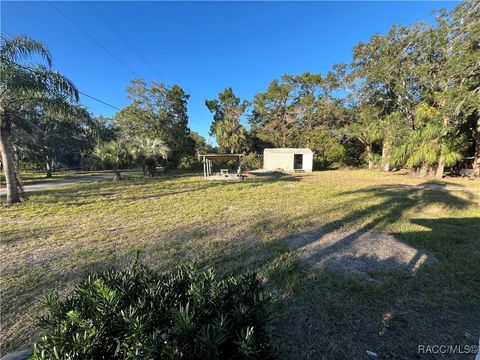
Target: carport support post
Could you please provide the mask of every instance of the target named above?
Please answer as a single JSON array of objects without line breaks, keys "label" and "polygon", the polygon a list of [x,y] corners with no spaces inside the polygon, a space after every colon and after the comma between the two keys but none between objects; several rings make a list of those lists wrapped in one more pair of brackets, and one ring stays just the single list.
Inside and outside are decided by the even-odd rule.
[{"label": "carport support post", "polygon": [[207,175],[206,177],[206,166],[205,157],[203,157],[203,165],[204,177],[206,180]]},{"label": "carport support post", "polygon": [[241,156],[239,156],[238,159],[237,164],[238,162],[238,167],[237,174],[238,172],[238,177],[241,178]]}]

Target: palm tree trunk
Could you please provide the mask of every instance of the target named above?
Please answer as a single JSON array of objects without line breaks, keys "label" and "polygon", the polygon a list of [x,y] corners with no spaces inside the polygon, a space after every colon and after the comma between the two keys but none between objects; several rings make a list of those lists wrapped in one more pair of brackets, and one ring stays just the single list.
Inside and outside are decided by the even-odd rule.
[{"label": "palm tree trunk", "polygon": [[445,165],[444,159],[442,155],[439,160],[435,174],[435,177],[440,179],[443,178],[444,171]]},{"label": "palm tree trunk", "polygon": [[7,194],[6,201],[7,205],[20,202],[20,197],[17,185],[16,172],[14,158],[14,152],[10,140],[10,136],[11,114],[8,110],[0,109],[0,149],[2,160],[3,169],[5,174]]},{"label": "palm tree trunk", "polygon": [[156,172],[156,161],[155,161],[151,159],[147,159],[146,162],[146,167],[148,171],[148,173],[150,177],[154,177]]},{"label": "palm tree trunk", "polygon": [[366,145],[366,151],[367,155],[368,167],[369,170],[373,169],[373,156],[372,152],[371,145]]},{"label": "palm tree trunk", "polygon": [[[444,173],[445,163],[445,159],[443,154],[440,154],[440,157],[438,163],[437,169],[435,175],[438,178],[442,178]],[[445,132],[449,122],[449,118],[445,116],[443,119],[443,126]]]},{"label": "palm tree trunk", "polygon": [[[422,177],[428,177],[432,176],[436,174],[436,172],[435,168],[431,165],[425,162],[424,161],[416,171],[415,173],[419,176]],[[437,170],[438,172],[438,168],[437,166]]]},{"label": "palm tree trunk", "polygon": [[382,151],[381,166],[382,170],[386,171],[387,173],[390,169],[390,160],[389,158],[390,154],[391,144],[389,141],[385,141],[383,142]]},{"label": "palm tree trunk", "polygon": [[116,181],[122,180],[121,174],[119,169],[115,168],[113,170],[113,180]]},{"label": "palm tree trunk", "polygon": [[169,165],[168,158],[165,158],[165,162],[164,173],[167,173],[169,169]]},{"label": "palm tree trunk", "polygon": [[476,123],[475,136],[475,151],[473,169],[473,177],[475,177],[479,178],[480,176],[480,115],[478,112],[477,115]]}]

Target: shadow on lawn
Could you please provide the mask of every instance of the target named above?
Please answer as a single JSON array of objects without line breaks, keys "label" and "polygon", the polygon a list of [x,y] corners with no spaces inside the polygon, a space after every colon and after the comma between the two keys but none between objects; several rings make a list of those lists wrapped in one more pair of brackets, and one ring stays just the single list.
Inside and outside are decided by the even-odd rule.
[{"label": "shadow on lawn", "polygon": [[[447,182],[429,181],[416,186],[385,186],[347,192],[343,195],[357,195],[355,202],[347,201],[343,207],[354,209],[345,216],[322,226],[312,228],[285,239],[296,255],[307,249],[296,269],[288,268],[284,278],[277,286],[277,291],[283,292],[287,283],[291,294],[277,301],[274,337],[280,339],[279,345],[284,357],[294,359],[367,359],[366,350],[378,352],[380,358],[411,359],[428,359],[427,355],[417,354],[417,344],[441,344],[476,345],[480,331],[480,263],[479,248],[480,218],[411,219],[411,223],[428,228],[420,231],[395,233],[401,241],[375,228],[387,226],[409,218],[410,214],[428,213],[436,208],[461,209],[474,205],[477,197],[456,184],[451,190]],[[403,246],[402,252],[409,251],[406,259],[394,253],[381,254],[382,236],[387,236]],[[462,358],[463,354],[437,354],[437,359],[449,359]],[[363,276],[365,263],[372,281],[366,281],[356,273],[359,267]],[[381,200],[363,208],[358,206],[357,201],[368,203],[377,199]],[[418,260],[426,257],[433,260],[428,267]],[[365,244],[371,247],[368,252],[354,251]],[[366,234],[371,234],[368,244],[363,241]],[[326,265],[323,271],[319,271],[318,264]],[[393,242],[387,243],[391,247],[398,246]]]},{"label": "shadow on lawn", "polygon": [[[265,267],[277,262],[270,272],[269,278],[277,278],[270,284],[279,295],[275,304],[275,325],[274,336],[281,345],[285,357],[309,359],[363,359],[367,350],[377,351],[382,358],[408,359],[421,358],[415,352],[417,344],[443,343],[466,344],[465,332],[479,335],[480,311],[474,312],[480,303],[480,287],[478,278],[480,263],[478,253],[464,251],[463,245],[478,244],[480,218],[446,219],[415,219],[410,222],[428,229],[415,232],[407,232],[394,234],[406,242],[413,255],[407,265],[393,256],[379,257],[374,253],[352,255],[347,250],[362,241],[362,237],[380,227],[408,218],[410,212],[430,211],[435,207],[461,209],[474,205],[475,196],[458,185],[435,181],[429,181],[417,186],[385,186],[346,192],[338,196],[356,197],[341,204],[347,215],[322,226],[314,227],[292,237],[264,243],[260,240],[259,232],[268,233],[275,226],[292,229],[302,223],[302,217],[277,220],[268,218],[246,226],[243,238],[237,234],[230,234],[228,224],[205,234],[201,228],[183,228],[161,236],[156,243],[147,244],[140,241],[136,245],[155,262],[155,256],[168,257],[167,265],[176,264],[192,256],[202,266],[217,265],[240,271]],[[225,189],[236,192],[239,186],[259,186],[280,181],[300,181],[302,176],[263,177],[239,183],[230,183],[182,180],[169,183],[172,177],[167,176],[156,179],[134,179],[116,183],[104,181],[61,190],[53,189],[45,202],[63,202],[79,205],[96,202],[100,196],[109,201],[122,191],[137,184],[158,183],[162,188],[146,189],[146,193],[134,192],[118,199],[130,201],[166,196],[185,192],[194,193],[207,189]],[[98,271],[107,266],[124,265],[125,253],[118,253],[117,258],[88,263],[78,271],[56,273],[40,288],[36,285],[30,293],[36,297],[54,284],[60,288],[81,278],[88,271]],[[345,250],[342,263],[379,263],[370,274],[378,282],[364,282],[353,276],[330,269],[319,271],[315,264]],[[304,263],[288,262],[293,253],[327,239],[334,231],[338,237],[318,251],[308,252]],[[414,274],[411,270],[422,256],[430,254],[439,259],[430,266],[419,266]],[[224,231],[223,239],[219,238],[213,231]],[[115,246],[122,249],[120,237]],[[358,202],[364,202],[367,206],[361,207]],[[292,240],[303,234],[297,242]],[[201,244],[208,239],[210,245]],[[10,313],[19,313],[12,308]]]},{"label": "shadow on lawn", "polygon": [[[99,197],[103,200],[119,200],[131,202],[139,201],[149,199],[157,199],[166,196],[188,193],[195,193],[209,189],[216,189],[230,191],[237,191],[238,185],[247,186],[260,186],[271,183],[281,182],[297,182],[302,180],[302,177],[285,174],[276,174],[269,176],[248,178],[240,182],[206,181],[199,176],[192,182],[192,174],[169,174],[153,178],[138,177],[136,178],[128,178],[117,182],[108,180],[94,181],[87,183],[68,184],[68,188],[56,188],[28,191],[29,196],[35,195],[46,196],[41,202],[51,204],[62,202],[67,204],[76,206],[92,204],[98,202]],[[145,189],[141,192],[135,192],[134,186],[154,185],[159,184],[159,188],[153,187]],[[127,196],[115,197],[119,194],[125,194],[129,194]],[[184,177],[186,180],[177,180]]]},{"label": "shadow on lawn", "polygon": [[[386,226],[395,223],[404,218],[408,218],[408,212],[412,210],[419,214],[427,208],[434,207],[456,209],[463,209],[475,204],[476,196],[455,184],[459,188],[454,191],[463,196],[459,196],[447,189],[448,182],[429,181],[416,186],[386,186],[357,190],[342,193],[338,195],[356,195],[356,200],[343,203],[343,209],[354,209],[358,207],[358,201],[363,201],[367,203],[376,199],[382,199],[377,203],[358,210],[353,210],[345,216],[323,225],[315,229],[308,229],[306,233],[311,236],[304,236],[304,241],[297,244],[296,248],[303,247],[314,241],[320,241],[326,234],[343,229],[347,229],[344,237],[337,240],[330,251],[328,247],[323,251],[327,252],[336,251],[340,248],[349,246],[365,233],[374,229],[379,226]],[[436,225],[432,223],[431,226],[434,232]],[[353,228],[357,229],[353,232],[347,231]]]}]

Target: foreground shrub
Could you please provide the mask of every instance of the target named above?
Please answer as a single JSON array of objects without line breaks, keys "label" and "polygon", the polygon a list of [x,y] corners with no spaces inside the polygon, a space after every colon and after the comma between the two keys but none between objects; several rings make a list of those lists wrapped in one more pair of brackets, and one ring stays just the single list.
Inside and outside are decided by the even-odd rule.
[{"label": "foreground shrub", "polygon": [[236,278],[217,279],[212,269],[198,274],[193,267],[182,267],[166,274],[157,274],[143,265],[134,263],[127,270],[119,272],[111,271],[89,277],[77,286],[73,294],[61,302],[56,296],[48,296],[46,300],[48,315],[41,319],[49,333],[34,348],[33,359],[272,359],[271,350],[265,330],[266,313],[265,308],[265,299],[260,281],[253,272]]}]

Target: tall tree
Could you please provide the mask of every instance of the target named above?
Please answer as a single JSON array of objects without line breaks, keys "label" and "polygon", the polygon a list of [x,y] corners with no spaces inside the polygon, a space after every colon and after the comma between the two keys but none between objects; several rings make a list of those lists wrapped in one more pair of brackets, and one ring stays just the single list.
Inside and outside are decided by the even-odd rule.
[{"label": "tall tree", "polygon": [[250,121],[253,130],[262,129],[256,132],[263,135],[263,139],[270,142],[278,147],[286,147],[290,145],[289,137],[292,133],[296,117],[292,94],[293,88],[292,83],[280,83],[275,79],[269,85],[266,92],[256,94],[253,103],[254,107]]},{"label": "tall tree", "polygon": [[233,93],[233,89],[229,87],[219,94],[218,99],[206,100],[205,103],[207,107],[213,114],[213,120],[210,129],[210,134],[215,136],[218,144],[223,150],[232,153],[243,151],[247,141],[245,128],[241,124],[240,120],[245,113],[249,105],[248,101],[243,101]]},{"label": "tall tree", "polygon": [[[252,131],[256,136],[278,147],[294,146],[299,147],[311,146],[315,140],[315,147],[321,152],[326,153],[328,148],[332,149],[332,143],[327,140],[323,146],[322,141],[326,140],[325,134],[337,132],[342,125],[344,114],[342,101],[332,95],[335,90],[339,89],[340,83],[333,72],[329,72],[324,79],[320,74],[306,73],[298,75],[284,74],[280,80],[275,80],[271,82],[266,92],[255,95],[253,113],[250,119]],[[334,69],[339,70],[340,66]]]},{"label": "tall tree", "polygon": [[132,103],[114,116],[117,121],[120,129],[124,136],[133,137],[155,138],[164,142],[171,150],[171,160],[175,163],[184,155],[193,153],[194,147],[194,143],[189,135],[190,131],[188,125],[187,104],[189,97],[182,88],[177,85],[170,87],[162,83],[152,82],[149,87],[143,79],[136,79],[126,88]]},{"label": "tall tree", "polygon": [[206,100],[205,104],[210,111],[213,115],[213,120],[210,127],[210,135],[215,135],[215,129],[217,124],[227,118],[231,119],[235,119],[239,122],[241,117],[243,116],[249,106],[249,102],[245,100],[242,101],[240,98],[235,95],[233,89],[230,87],[224,89],[224,91],[218,94],[218,99]]},{"label": "tall tree", "polygon": [[15,123],[12,134],[12,144],[17,154],[17,165],[20,158],[29,160],[35,163],[45,164],[47,178],[51,177],[54,165],[54,162],[64,163],[68,166],[78,166],[82,156],[93,149],[94,143],[94,138],[90,130],[93,124],[89,113],[83,108],[74,105],[68,114],[60,114],[35,106],[31,109],[26,109],[20,113],[23,121]]},{"label": "tall tree", "polygon": [[347,131],[349,135],[355,137],[362,143],[365,148],[365,158],[369,169],[373,169],[374,165],[374,156],[373,147],[374,143],[380,139],[381,137],[380,123],[378,119],[379,116],[377,107],[373,106],[363,106],[363,107],[356,109],[356,115],[357,121],[347,126]]},{"label": "tall tree", "polygon": [[[2,165],[5,173],[7,189],[6,205],[21,201],[17,185],[18,174],[15,167],[14,156],[11,140],[12,126],[22,120],[20,112],[25,104],[35,104],[59,113],[70,112],[72,104],[78,101],[78,91],[73,83],[59,73],[50,69],[52,61],[50,53],[43,43],[24,36],[17,36],[10,38],[1,35],[0,60],[0,150],[2,157]],[[35,54],[46,62],[48,67],[38,64],[31,65],[27,63]]]},{"label": "tall tree", "polygon": [[445,97],[447,105],[457,124],[463,124],[466,131],[474,146],[474,156],[473,173],[474,177],[480,177],[480,19],[480,2],[476,0],[466,0],[459,3],[450,14],[443,14],[443,18],[447,17],[449,37],[449,56],[446,68],[449,86]]},{"label": "tall tree", "polygon": [[412,27],[398,26],[393,26],[386,35],[373,35],[368,43],[361,42],[354,47],[351,76],[359,85],[357,89],[359,102],[359,106],[376,106],[379,111],[378,119],[383,127],[382,138],[382,158],[381,165],[384,170],[388,171],[390,167],[389,159],[393,141],[395,137],[389,115],[397,112],[402,113],[406,126],[415,127],[413,116],[413,107],[418,99],[417,89],[415,85],[415,79],[410,76],[413,60],[411,55],[412,47],[414,46],[416,33],[421,31],[423,25],[418,24]]},{"label": "tall tree", "polygon": [[225,151],[229,153],[237,153],[241,152],[246,149],[247,141],[247,136],[246,131],[237,119],[228,117],[226,117],[221,121],[216,124],[215,130],[215,134],[217,142],[221,150]]},{"label": "tall tree", "polygon": [[190,134],[190,136],[193,140],[195,144],[194,148],[195,150],[195,156],[197,157],[202,154],[208,153],[213,151],[213,147],[208,143],[207,142],[205,138],[193,130]]}]

